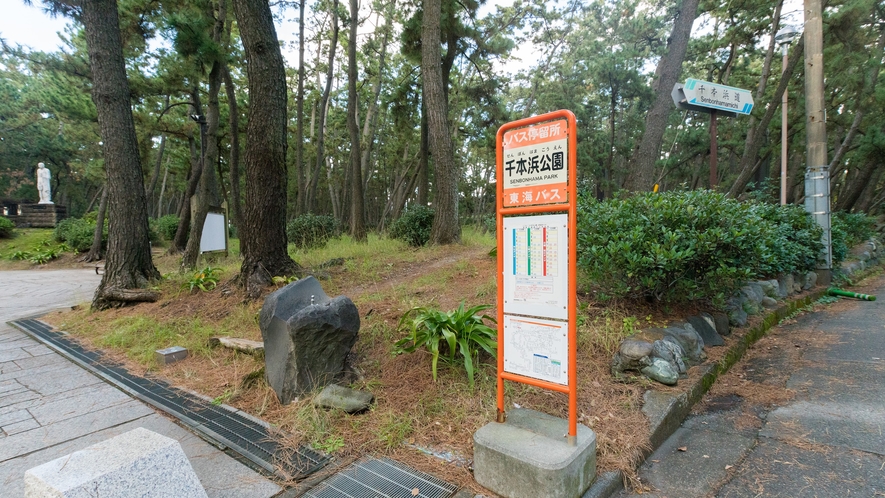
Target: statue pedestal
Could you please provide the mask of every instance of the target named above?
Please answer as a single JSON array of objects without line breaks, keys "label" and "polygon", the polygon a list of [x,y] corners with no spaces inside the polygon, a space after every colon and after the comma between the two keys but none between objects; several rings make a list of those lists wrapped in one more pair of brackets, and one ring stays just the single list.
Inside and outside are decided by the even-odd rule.
[{"label": "statue pedestal", "polygon": [[65,206],[53,204],[20,204],[18,207],[18,214],[10,213],[8,217],[18,228],[54,228],[60,220],[67,218],[67,211]]}]

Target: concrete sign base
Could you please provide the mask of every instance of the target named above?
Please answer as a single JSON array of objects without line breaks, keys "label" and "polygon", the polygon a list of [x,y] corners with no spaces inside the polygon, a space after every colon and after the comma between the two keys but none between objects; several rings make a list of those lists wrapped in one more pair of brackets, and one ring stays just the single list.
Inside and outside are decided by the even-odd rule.
[{"label": "concrete sign base", "polygon": [[507,421],[503,423],[492,422],[478,430],[474,436],[474,476],[479,484],[504,497],[511,498],[535,498],[541,496],[552,498],[571,498],[582,495],[589,487],[596,475],[596,435],[591,429],[579,424],[577,432],[577,444],[573,446],[567,443],[568,421],[528,409],[512,409],[507,412]]}]

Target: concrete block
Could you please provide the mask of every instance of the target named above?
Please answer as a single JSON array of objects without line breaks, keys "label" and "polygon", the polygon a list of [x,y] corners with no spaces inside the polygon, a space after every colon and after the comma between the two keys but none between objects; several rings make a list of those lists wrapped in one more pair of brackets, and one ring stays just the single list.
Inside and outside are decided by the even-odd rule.
[{"label": "concrete block", "polygon": [[155,358],[160,365],[167,365],[187,358],[188,354],[188,349],[178,346],[174,346],[168,348],[157,350],[155,352]]},{"label": "concrete block", "polygon": [[99,496],[106,498],[140,496],[190,498],[207,498],[206,494],[182,449],[177,441],[142,428],[138,428],[28,470],[25,474],[25,498],[51,497],[80,498]]},{"label": "concrete block", "polygon": [[479,484],[504,497],[511,498],[533,498],[541,496],[549,498],[570,498],[582,495],[589,487],[596,475],[596,434],[590,429],[578,423],[576,446],[568,445],[568,421],[527,409],[515,409],[508,412],[508,420],[504,423],[491,422],[474,433],[474,476]]}]

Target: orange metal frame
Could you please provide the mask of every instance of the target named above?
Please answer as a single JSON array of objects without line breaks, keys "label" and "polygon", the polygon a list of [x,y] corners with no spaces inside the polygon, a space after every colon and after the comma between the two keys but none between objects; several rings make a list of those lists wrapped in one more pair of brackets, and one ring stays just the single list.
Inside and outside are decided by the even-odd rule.
[{"label": "orange metal frame", "polygon": [[[504,380],[514,381],[546,389],[569,394],[569,443],[575,444],[577,431],[577,394],[576,353],[577,347],[576,312],[577,308],[576,295],[577,197],[577,149],[576,117],[570,110],[561,110],[508,123],[502,126],[497,132],[496,145],[497,215],[497,237],[498,331],[497,422],[505,422],[504,397]],[[503,277],[504,273],[503,248],[504,235],[503,216],[545,213],[568,212],[568,263],[569,267],[568,290],[568,380],[567,386],[510,373],[504,371],[504,296]],[[503,142],[504,134],[510,130],[557,119],[567,119],[568,153],[567,203],[504,208],[504,200],[503,159],[504,155]]]}]

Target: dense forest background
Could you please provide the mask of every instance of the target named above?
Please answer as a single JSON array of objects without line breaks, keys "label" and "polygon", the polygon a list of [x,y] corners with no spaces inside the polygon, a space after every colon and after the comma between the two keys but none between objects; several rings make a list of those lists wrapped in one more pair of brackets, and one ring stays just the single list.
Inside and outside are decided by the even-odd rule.
[{"label": "dense forest background", "polygon": [[[789,203],[802,203],[805,162],[805,117],[802,39],[792,43],[786,68],[774,36],[786,23],[801,27],[802,7],[756,0],[722,2],[623,0],[562,1],[520,0],[480,17],[477,0],[307,0],[272,2],[274,18],[292,20],[302,31],[301,42],[285,46],[285,85],[286,123],[283,184],[286,220],[305,213],[332,215],[359,238],[365,230],[383,230],[409,206],[427,205],[448,210],[454,198],[455,212],[444,223],[480,222],[494,214],[495,132],[505,122],[562,108],[573,110],[578,119],[578,166],[581,191],[605,199],[621,189],[648,190],[657,182],[663,190],[708,188],[709,116],[675,109],[669,96],[673,83],[691,77],[752,90],[756,101],[752,116],[719,120],[719,190],[736,197],[751,195],[777,203],[781,144],[780,103],[783,90],[789,95]],[[241,225],[251,202],[243,167],[251,108],[258,100],[250,91],[242,14],[226,0],[120,0],[116,3],[148,216],[189,213],[191,195],[212,206],[226,200],[234,227]],[[108,177],[94,93],[95,85],[79,3],[47,2],[44,7],[74,20],[63,37],[64,49],[46,54],[4,42],[0,54],[0,199],[36,202],[34,170],[41,160],[53,171],[53,199],[76,217],[99,208]],[[878,78],[885,42],[885,7],[875,0],[832,0],[823,10],[826,109],[834,209],[872,212],[882,207],[885,148],[885,87]],[[424,80],[427,67],[440,71],[442,98]],[[438,64],[426,64],[435,56],[426,41],[439,38]],[[457,234],[434,234],[436,241],[457,240]],[[440,13],[431,23],[424,10]]]}]

